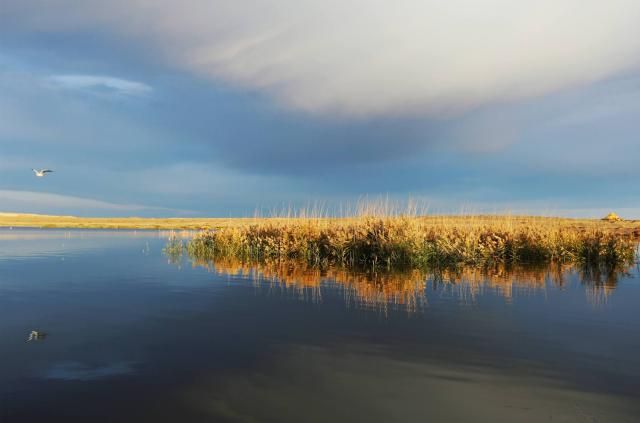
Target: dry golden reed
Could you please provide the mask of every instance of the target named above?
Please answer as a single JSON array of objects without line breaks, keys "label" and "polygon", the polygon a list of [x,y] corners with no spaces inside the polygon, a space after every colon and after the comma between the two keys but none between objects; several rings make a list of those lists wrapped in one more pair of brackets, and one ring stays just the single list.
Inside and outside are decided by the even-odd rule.
[{"label": "dry golden reed", "polygon": [[613,266],[633,261],[636,256],[635,230],[623,230],[604,221],[502,216],[468,216],[444,217],[403,214],[389,215],[371,213],[349,218],[312,218],[308,217],[256,219],[255,223],[200,232],[187,246],[190,255],[197,258],[210,259],[229,257],[248,262],[301,261],[311,266],[341,266],[353,268],[428,268],[467,265],[569,263]]}]

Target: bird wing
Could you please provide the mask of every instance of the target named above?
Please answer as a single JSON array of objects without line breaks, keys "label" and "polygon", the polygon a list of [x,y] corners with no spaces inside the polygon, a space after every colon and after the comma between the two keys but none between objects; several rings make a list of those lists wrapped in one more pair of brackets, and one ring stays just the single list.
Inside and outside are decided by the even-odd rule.
[{"label": "bird wing", "polygon": [[51,173],[54,171],[49,169],[48,169],[44,169],[40,172],[43,173]]}]

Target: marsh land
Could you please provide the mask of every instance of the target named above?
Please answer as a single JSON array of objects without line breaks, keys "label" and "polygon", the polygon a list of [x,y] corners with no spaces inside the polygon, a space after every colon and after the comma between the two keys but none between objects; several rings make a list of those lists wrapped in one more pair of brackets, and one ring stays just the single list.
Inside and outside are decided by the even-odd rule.
[{"label": "marsh land", "polygon": [[[131,229],[192,230],[247,226],[266,222],[279,223],[311,220],[317,222],[333,223],[338,222],[350,222],[359,220],[362,216],[336,218],[307,216],[303,214],[291,216],[257,217],[201,218],[159,218],[137,217],[82,217],[74,216],[16,213],[0,213],[0,227],[64,228],[69,229]],[[537,225],[552,225],[580,229],[598,229],[619,234],[634,234],[640,238],[640,220],[623,220],[616,222],[606,222],[599,219],[584,219],[507,215],[431,215],[427,216],[411,216],[428,223],[439,224],[474,225],[500,223]],[[371,216],[387,216],[383,213],[372,213]]]},{"label": "marsh land", "polygon": [[[424,267],[460,265],[562,263],[578,263],[616,265],[633,261],[637,253],[637,242],[640,238],[640,224],[636,221],[555,218],[549,217],[484,215],[474,216],[436,216],[413,214],[392,214],[370,209],[354,216],[336,217],[299,215],[282,217],[226,218],[97,218],[0,213],[0,227],[74,228],[79,229],[194,230],[200,232],[187,244],[190,254],[201,259],[214,258],[231,258],[247,261],[300,260],[315,266],[334,265],[352,267]],[[181,248],[181,243],[168,248]]]}]

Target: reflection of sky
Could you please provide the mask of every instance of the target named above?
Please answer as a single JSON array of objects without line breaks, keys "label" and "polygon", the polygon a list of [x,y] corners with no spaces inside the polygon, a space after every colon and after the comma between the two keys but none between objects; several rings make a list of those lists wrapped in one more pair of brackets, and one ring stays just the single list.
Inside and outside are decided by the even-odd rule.
[{"label": "reflection of sky", "polygon": [[47,231],[26,229],[0,229],[0,260],[40,257],[46,258],[52,256],[60,257],[71,256],[82,251],[95,250],[102,248],[126,248],[129,252],[134,253],[138,250],[147,252],[152,242],[157,249],[162,249],[168,236],[168,232],[156,231],[120,231],[98,230],[90,231],[55,229]]},{"label": "reflection of sky", "polygon": [[134,370],[131,363],[121,362],[98,366],[89,365],[84,363],[76,362],[64,362],[53,365],[47,372],[45,377],[50,379],[86,381],[97,380],[105,378],[120,376],[132,373]]},{"label": "reflection of sky", "polygon": [[185,388],[185,396],[197,409],[213,418],[234,415],[247,421],[255,420],[292,422],[313,415],[313,421],[362,421],[364,416],[368,422],[409,421],[442,422],[527,422],[555,421],[582,422],[587,415],[592,421],[633,422],[639,409],[632,400],[586,390],[575,390],[571,385],[558,381],[545,368],[535,368],[533,363],[520,363],[516,361],[467,365],[413,357],[395,357],[389,352],[358,344],[332,348],[294,346],[281,349],[262,365],[259,373],[243,372],[221,379],[213,374],[209,379],[202,377],[195,385]]}]

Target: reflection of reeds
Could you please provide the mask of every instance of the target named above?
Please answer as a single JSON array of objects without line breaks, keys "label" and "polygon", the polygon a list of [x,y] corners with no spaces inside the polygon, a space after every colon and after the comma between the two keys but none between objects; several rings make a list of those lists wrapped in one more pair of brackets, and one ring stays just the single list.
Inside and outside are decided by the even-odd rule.
[{"label": "reflection of reeds", "polygon": [[182,259],[183,254],[185,250],[184,242],[182,240],[177,234],[173,233],[168,234],[167,242],[163,250],[163,252],[168,258],[169,263],[174,264],[180,264]]},{"label": "reflection of reeds", "polygon": [[260,261],[301,260],[312,266],[332,265],[373,269],[402,267],[427,268],[461,265],[527,264],[566,263],[604,264],[612,266],[633,261],[636,251],[632,233],[612,230],[608,223],[596,221],[580,226],[563,219],[488,217],[449,218],[399,215],[395,216],[367,216],[338,219],[318,219],[304,218],[265,220],[246,226],[230,227],[199,233],[188,245],[190,254],[204,259],[231,257],[246,261]]},{"label": "reflection of reeds", "polygon": [[274,263],[257,263],[251,264],[231,259],[210,262],[205,260],[195,260],[194,264],[206,267],[210,270],[220,274],[250,278],[258,285],[266,283],[269,287],[277,287],[293,293],[296,297],[321,302],[322,298],[321,288],[325,283],[341,289],[347,305],[353,305],[358,308],[375,309],[385,311],[390,305],[413,311],[422,307],[426,300],[424,293],[426,282],[425,274],[416,270],[401,272],[353,272],[343,268],[333,268],[323,269],[312,267],[300,262]]},{"label": "reflection of reeds", "polygon": [[628,270],[603,266],[584,266],[578,269],[580,279],[585,288],[588,301],[594,305],[601,305],[606,303],[609,296],[617,286],[620,275],[630,276]]},{"label": "reflection of reeds", "polygon": [[511,266],[499,265],[479,268],[475,267],[464,267],[456,269],[446,269],[435,274],[435,281],[444,285],[443,289],[454,290],[461,299],[472,301],[479,295],[490,292],[497,293],[510,302],[516,293],[520,295],[529,295],[546,289],[547,283],[557,286],[562,286],[565,282],[566,273],[571,269],[571,265],[561,265],[557,264],[549,266]]},{"label": "reflection of reeds", "polygon": [[492,293],[502,296],[509,303],[516,296],[529,295],[545,291],[548,286],[563,287],[571,275],[578,277],[585,286],[588,301],[599,304],[616,287],[620,274],[626,274],[624,269],[601,267],[597,268],[562,264],[547,266],[509,266],[502,264],[486,267],[461,267],[433,270],[375,271],[357,272],[341,267],[319,268],[300,261],[262,262],[245,262],[231,258],[220,259],[213,261],[196,258],[192,260],[194,265],[201,266],[219,274],[253,280],[256,287],[267,287],[270,291],[275,288],[297,299],[314,302],[322,302],[323,297],[322,288],[328,286],[340,289],[344,297],[345,304],[360,309],[378,310],[386,314],[391,309],[404,310],[411,313],[422,310],[428,304],[427,291],[431,290],[442,295],[453,295],[466,304],[474,302],[479,295]]}]

